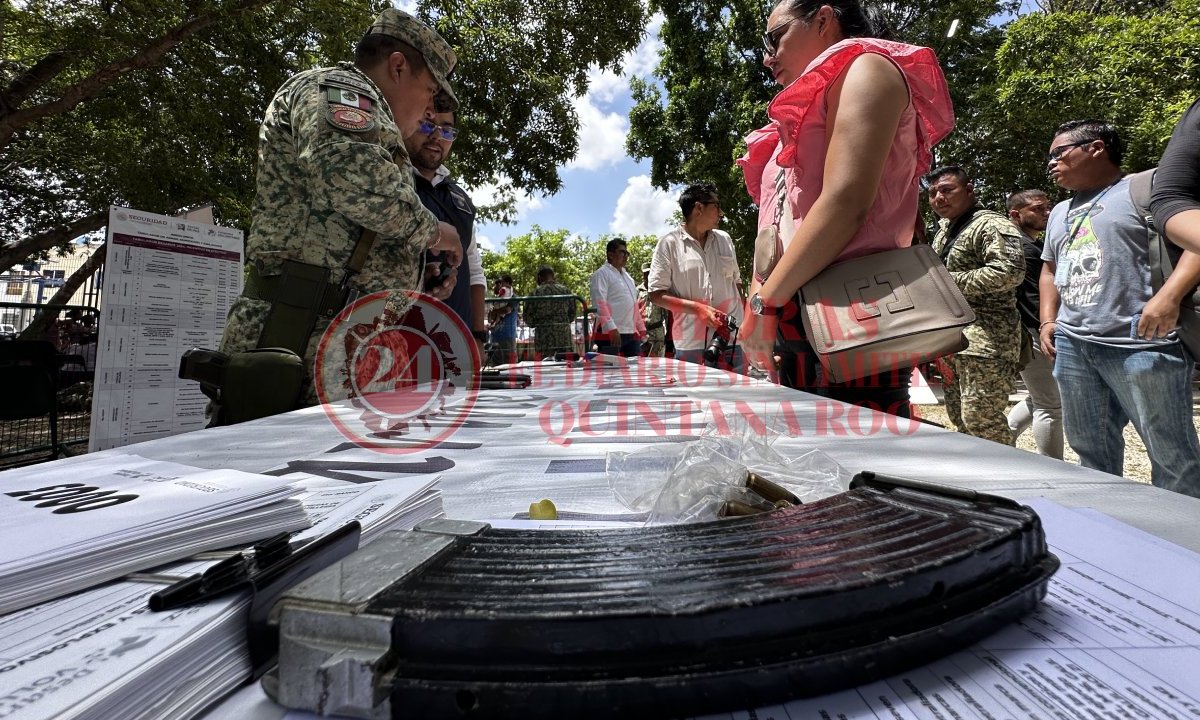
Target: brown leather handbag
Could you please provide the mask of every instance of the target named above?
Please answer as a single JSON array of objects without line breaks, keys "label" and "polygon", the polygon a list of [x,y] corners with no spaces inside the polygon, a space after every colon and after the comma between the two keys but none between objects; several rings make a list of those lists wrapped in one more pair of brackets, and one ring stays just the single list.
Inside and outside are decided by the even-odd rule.
[{"label": "brown leather handbag", "polygon": [[829,266],[801,288],[802,318],[807,336],[829,378],[839,383],[906,368],[966,349],[968,343],[962,332],[976,317],[943,263],[928,245],[920,244],[843,261]]}]

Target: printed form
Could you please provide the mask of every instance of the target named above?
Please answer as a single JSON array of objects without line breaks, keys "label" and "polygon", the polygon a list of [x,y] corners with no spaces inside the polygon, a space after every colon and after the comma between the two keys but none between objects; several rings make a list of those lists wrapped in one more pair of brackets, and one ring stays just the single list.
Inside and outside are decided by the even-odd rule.
[{"label": "printed form", "polygon": [[710,716],[714,718],[773,720],[825,719],[866,720],[1056,720],[1135,718],[1151,720],[1200,719],[1200,615],[1193,610],[1200,587],[1200,556],[1095,512],[1069,509],[1044,500],[1027,501],[1042,517],[1050,546],[1062,563],[1039,610],[971,648],[909,672],[843,692],[745,712]]}]

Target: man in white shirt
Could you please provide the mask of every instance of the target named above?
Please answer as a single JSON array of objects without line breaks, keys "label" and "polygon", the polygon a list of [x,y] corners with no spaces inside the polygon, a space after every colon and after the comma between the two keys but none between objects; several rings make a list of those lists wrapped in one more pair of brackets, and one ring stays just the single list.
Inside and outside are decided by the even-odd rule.
[{"label": "man in white shirt", "polygon": [[[648,282],[649,300],[672,313],[672,335],[677,359],[700,364],[709,364],[745,374],[747,366],[741,347],[736,345],[736,330],[743,322],[743,299],[740,287],[740,274],[732,241],[728,234],[717,229],[722,217],[715,184],[697,183],[687,187],[680,196],[679,202],[684,220],[683,224],[660,237],[654,252]],[[705,354],[710,347],[719,352]]]},{"label": "man in white shirt", "polygon": [[626,241],[614,238],[606,244],[607,262],[592,274],[589,283],[591,303],[597,308],[597,318],[594,333],[597,350],[602,353],[636,357],[639,353],[641,339],[646,336],[644,321],[637,309],[637,291],[635,282],[625,269],[629,255]]}]

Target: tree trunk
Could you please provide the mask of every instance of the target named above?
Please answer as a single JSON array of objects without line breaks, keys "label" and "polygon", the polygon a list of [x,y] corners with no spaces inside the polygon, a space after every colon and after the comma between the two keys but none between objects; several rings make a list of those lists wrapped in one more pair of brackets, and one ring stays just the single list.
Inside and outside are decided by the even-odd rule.
[{"label": "tree trunk", "polygon": [[23,262],[35,254],[47,251],[72,239],[104,227],[107,220],[108,210],[104,209],[80,218],[66,225],[57,227],[35,236],[30,237],[7,246],[0,247],[0,271],[6,270]]},{"label": "tree trunk", "polygon": [[57,99],[27,107],[18,107],[20,102],[68,68],[62,57],[52,52],[7,88],[0,89],[0,152],[8,146],[16,132],[39,120],[68,112],[80,103],[95,97],[128,73],[157,66],[165,55],[191,36],[215,23],[244,12],[254,10],[274,0],[239,0],[230,6],[199,15],[153,39],[135,53],[96,70],[89,76],[65,88]]},{"label": "tree trunk", "polygon": [[64,284],[46,303],[46,307],[38,311],[34,318],[21,334],[20,339],[39,339],[44,337],[55,319],[59,316],[60,310],[51,307],[66,305],[85,280],[93,275],[105,262],[107,250],[107,242],[99,247],[85,263],[69,277],[65,280]]}]

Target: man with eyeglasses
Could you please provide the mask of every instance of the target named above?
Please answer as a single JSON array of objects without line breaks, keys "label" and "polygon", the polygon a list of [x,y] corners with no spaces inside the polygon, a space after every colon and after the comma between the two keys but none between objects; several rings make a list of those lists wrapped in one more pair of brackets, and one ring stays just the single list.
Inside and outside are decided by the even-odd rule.
[{"label": "man with eyeglasses", "polygon": [[[463,245],[465,262],[459,264],[443,285],[450,292],[443,301],[461,317],[474,336],[480,350],[487,339],[485,304],[486,281],[474,232],[475,208],[469,196],[452,178],[445,164],[458,134],[455,111],[431,114],[421,121],[416,132],[409,136],[405,141],[414,169],[414,182],[421,201],[438,219],[454,226]],[[428,282],[435,281],[441,265],[448,260],[442,253],[426,252],[426,277]]]},{"label": "man with eyeglasses", "polygon": [[1012,192],[1006,203],[1009,218],[1020,231],[1026,269],[1024,278],[1017,292],[1017,308],[1022,327],[1022,358],[1026,360],[1020,374],[1028,394],[1008,412],[1007,421],[1015,441],[1031,425],[1038,453],[1062,460],[1063,454],[1062,404],[1050,361],[1042,351],[1038,334],[1040,299],[1039,283],[1042,264],[1041,254],[1043,250],[1042,236],[1045,231],[1051,203],[1045,192],[1035,189]]},{"label": "man with eyeglasses", "polygon": [[970,346],[939,364],[948,369],[943,378],[947,415],[957,431],[1008,445],[1015,444],[1007,422],[1008,395],[1013,391],[1020,360],[1021,333],[1016,296],[1025,271],[1020,232],[1005,216],[978,205],[972,184],[962,167],[945,165],[926,175],[929,203],[941,220],[932,244],[977,317],[964,333]]},{"label": "man with eyeglasses", "polygon": [[1200,256],[1185,251],[1164,286],[1155,294],[1150,281],[1149,230],[1130,193],[1131,179],[1121,173],[1124,144],[1116,127],[1100,120],[1077,120],[1060,125],[1050,145],[1047,170],[1056,184],[1076,194],[1055,206],[1048,219],[1040,282],[1040,337],[1042,346],[1054,363],[1054,376],[1061,392],[1065,438],[1084,466],[1120,476],[1124,468],[1123,427],[1131,421],[1144,442],[1152,466],[1151,481],[1159,487],[1200,498],[1200,445],[1193,422],[1192,380],[1194,361],[1176,335],[1181,300],[1200,280]]},{"label": "man with eyeglasses", "polygon": [[656,245],[647,282],[650,300],[671,313],[675,358],[705,365],[705,350],[711,345],[714,335],[725,340],[727,348],[717,360],[718,366],[745,374],[747,367],[743,350],[735,341],[736,330],[743,324],[743,298],[737,259],[730,236],[717,228],[722,216],[715,184],[705,182],[689,185],[680,195],[679,202],[684,222],[660,237]]},{"label": "man with eyeglasses", "polygon": [[[231,307],[220,349],[230,355],[267,347],[285,347],[304,359],[305,379],[301,405],[318,402],[312,371],[322,333],[351,296],[381,291],[418,289],[425,250],[445,251],[454,266],[461,261],[462,248],[454,226],[440,222],[421,204],[413,185],[411,166],[403,142],[437,101],[449,110],[458,105],[448,81],[456,63],[455,53],[437,32],[404,12],[388,8],[379,15],[355,48],[355,62],[300,72],[287,81],[267,106],[260,132],[257,185],[252,224],[246,243],[247,273],[244,291]],[[211,409],[215,425],[233,421],[215,404]],[[410,299],[401,293],[393,301],[397,313],[407,308]],[[342,386],[335,379],[325,383],[328,389]]]},{"label": "man with eyeglasses", "polygon": [[629,256],[626,240],[615,238],[606,243],[606,262],[592,274],[589,281],[590,303],[598,310],[593,334],[597,351],[604,354],[621,355],[628,357],[640,355],[640,342],[646,335],[644,320],[637,310],[637,294],[636,283],[625,269]]}]

